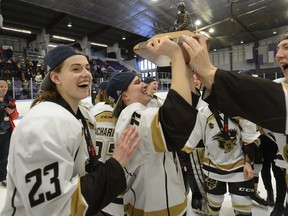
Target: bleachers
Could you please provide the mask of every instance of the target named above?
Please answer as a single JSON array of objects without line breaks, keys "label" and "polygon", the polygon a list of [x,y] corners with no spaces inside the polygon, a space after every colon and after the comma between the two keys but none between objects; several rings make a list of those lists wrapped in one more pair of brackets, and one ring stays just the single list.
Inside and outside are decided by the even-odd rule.
[{"label": "bleachers", "polygon": [[[0,46],[0,79],[11,80],[11,76],[16,79],[23,80],[23,73],[26,79],[30,79],[31,76],[34,80],[36,73],[40,68],[39,64],[43,64],[43,54],[36,52],[33,49],[32,51],[28,48],[24,48],[23,52],[19,51],[15,52],[13,51],[13,47],[8,47]],[[92,77],[96,79],[95,80],[103,78],[105,80],[109,79],[110,75],[116,72],[120,71],[127,70],[127,68],[116,60],[118,59],[101,59],[100,57],[96,57],[91,59],[90,58],[91,70],[96,77]],[[5,71],[9,66],[9,73],[8,75],[4,76]],[[17,85],[16,90],[16,95],[20,95],[19,90]],[[44,74],[42,68],[41,72],[42,78]],[[31,73],[31,75],[27,75],[28,69]],[[12,75],[8,78],[9,74],[10,74]],[[20,63],[20,66],[17,64]],[[33,55],[38,54],[40,55]]]},{"label": "bleachers", "polygon": [[[23,89],[23,84],[21,80],[16,79],[12,79],[12,85],[14,86],[10,87],[13,89],[11,91],[13,95],[10,96],[13,96],[16,100],[27,99],[35,99],[37,95],[39,89],[39,85],[31,78],[28,82],[29,82],[29,88],[28,92],[24,92]],[[32,87],[32,97],[31,94],[31,85]]]},{"label": "bleachers", "polygon": [[107,60],[106,63],[112,67],[117,71],[127,70],[127,68],[119,63],[118,61],[113,61]]},{"label": "bleachers", "polygon": [[[39,70],[43,78],[45,71],[39,66],[39,62],[43,62],[43,59],[40,61],[40,59],[35,59],[31,60],[23,58],[23,54],[19,52],[15,53],[11,50],[7,51],[8,50],[1,49],[0,56],[0,79],[7,80],[11,80],[11,86],[9,86],[9,94],[18,100],[25,99],[35,99],[39,90],[39,85],[37,85],[34,79],[37,71]],[[91,71],[93,76],[93,80],[96,85],[105,80],[108,80],[111,75],[116,71],[126,70],[127,68],[116,61],[107,61],[100,58],[92,59],[90,62],[91,66]],[[22,80],[27,79],[29,83],[29,87],[28,90],[23,89],[23,85]],[[11,75],[12,76],[5,76],[4,72],[8,69]],[[17,67],[17,63],[21,63],[21,67]],[[32,62],[38,63],[36,67],[35,63],[34,66]],[[27,71],[30,71],[29,75]]]}]

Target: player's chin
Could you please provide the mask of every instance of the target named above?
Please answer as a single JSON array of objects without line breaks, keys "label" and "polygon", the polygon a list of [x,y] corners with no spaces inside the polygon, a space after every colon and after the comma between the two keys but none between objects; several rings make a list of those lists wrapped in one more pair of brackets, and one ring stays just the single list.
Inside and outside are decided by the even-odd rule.
[{"label": "player's chin", "polygon": [[149,94],[145,94],[145,98],[144,99],[145,103],[149,104],[148,103],[151,101],[151,96]]},{"label": "player's chin", "polygon": [[87,98],[90,94],[89,90],[84,91],[86,90],[81,90],[83,91],[79,92],[79,97],[81,97],[83,99]]},{"label": "player's chin", "polygon": [[146,92],[146,93],[143,94],[145,98],[151,99],[151,95]]}]

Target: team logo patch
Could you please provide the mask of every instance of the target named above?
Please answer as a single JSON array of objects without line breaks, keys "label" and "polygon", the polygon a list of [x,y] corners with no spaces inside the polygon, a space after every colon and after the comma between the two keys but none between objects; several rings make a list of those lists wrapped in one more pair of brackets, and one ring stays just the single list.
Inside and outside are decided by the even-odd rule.
[{"label": "team logo patch", "polygon": [[212,190],[216,188],[217,184],[217,180],[212,179],[208,177],[205,179],[205,183],[208,189],[208,190]]},{"label": "team logo patch", "polygon": [[212,129],[214,128],[214,124],[213,123],[209,123],[209,128]]},{"label": "team logo patch", "polygon": [[288,162],[288,145],[287,143],[283,149],[283,155],[286,162]]},{"label": "team logo patch", "polygon": [[218,145],[220,149],[224,150],[224,153],[228,153],[232,151],[237,144],[236,142],[237,134],[237,130],[235,129],[230,129],[228,132],[228,133],[223,134],[225,133],[220,132],[214,136],[213,135],[213,140],[217,140],[218,141]]}]

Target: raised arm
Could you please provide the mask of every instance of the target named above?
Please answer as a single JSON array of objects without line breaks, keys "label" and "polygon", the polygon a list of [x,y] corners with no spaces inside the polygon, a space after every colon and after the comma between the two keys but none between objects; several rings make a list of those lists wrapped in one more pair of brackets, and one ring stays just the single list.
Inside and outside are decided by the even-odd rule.
[{"label": "raised arm", "polygon": [[[212,65],[210,61],[207,49],[206,40],[205,36],[197,35],[191,37],[182,36],[184,41],[183,45],[190,55],[191,62],[199,77],[207,89],[212,90],[211,95],[205,100],[211,104],[222,112],[232,116],[240,116],[275,132],[279,132],[284,133],[287,124],[286,120],[287,112],[286,104],[288,99],[287,84],[277,84],[269,80],[236,74],[231,72],[221,70]],[[286,133],[288,132],[286,128]]]},{"label": "raised arm", "polygon": [[175,90],[178,94],[182,96],[191,106],[192,102],[190,91],[190,79],[191,75],[189,71],[187,69],[183,54],[183,53],[180,46],[176,43],[171,40],[170,40],[169,36],[165,36],[159,39],[152,39],[148,42],[147,47],[148,51],[158,55],[164,55],[168,56],[171,60],[172,74],[171,89]]},{"label": "raised arm", "polygon": [[157,126],[162,129],[165,139],[167,145],[168,151],[175,151],[180,150],[184,146],[188,139],[190,134],[194,127],[198,111],[194,108],[192,106],[191,83],[192,75],[191,71],[187,65],[184,57],[182,48],[176,43],[170,40],[169,36],[165,36],[165,37],[158,39],[151,40],[148,44],[147,49],[154,54],[159,55],[165,55],[169,57],[171,61],[172,79],[171,88],[168,93],[165,101],[163,105],[159,110],[156,123],[161,125],[161,127]]},{"label": "raised arm", "polygon": [[193,65],[194,70],[197,71],[198,77],[206,88],[211,89],[214,78],[217,68],[211,63],[207,47],[207,39],[204,35],[196,34],[195,35],[191,37],[184,35],[182,37],[184,42],[183,43],[184,48],[186,49],[190,56],[190,60],[192,65]]}]

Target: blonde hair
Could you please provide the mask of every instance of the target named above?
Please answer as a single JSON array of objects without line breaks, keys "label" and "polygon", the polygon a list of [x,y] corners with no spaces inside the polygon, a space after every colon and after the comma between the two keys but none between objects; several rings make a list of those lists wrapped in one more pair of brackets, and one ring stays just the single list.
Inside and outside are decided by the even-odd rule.
[{"label": "blonde hair", "polygon": [[94,102],[95,102],[96,105],[98,102],[104,102],[112,106],[113,106],[113,104],[111,100],[109,100],[109,97],[107,95],[107,90],[105,89],[106,90],[101,90],[97,95]]},{"label": "blonde hair", "polygon": [[0,80],[0,84],[4,84],[7,89],[8,87],[8,85],[6,81],[4,80]]}]

